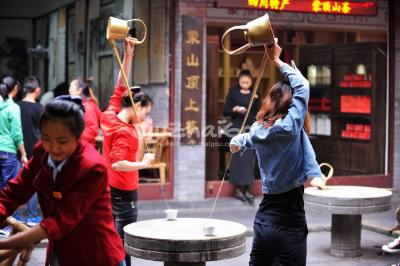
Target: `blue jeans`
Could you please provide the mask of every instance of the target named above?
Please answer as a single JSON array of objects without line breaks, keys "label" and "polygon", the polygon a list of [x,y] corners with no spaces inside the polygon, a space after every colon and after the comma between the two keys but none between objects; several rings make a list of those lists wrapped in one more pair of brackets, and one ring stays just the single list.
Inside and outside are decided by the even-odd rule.
[{"label": "blue jeans", "polygon": [[307,237],[308,233],[307,226],[301,227],[284,227],[259,223],[257,223],[257,217],[254,226],[254,236],[252,250],[250,256],[249,266],[253,266],[306,266],[307,248]]},{"label": "blue jeans", "polygon": [[35,193],[28,202],[27,207],[27,212],[28,222],[30,218],[31,219],[32,219],[40,217],[39,207],[38,204],[37,193]]},{"label": "blue jeans", "polygon": [[7,152],[0,151],[0,181],[0,189],[3,189],[7,184],[7,182],[17,176],[19,171],[21,167],[20,165],[20,161],[18,159],[16,154]]},{"label": "blue jeans", "polygon": [[[4,188],[9,180],[15,178],[18,174],[21,168],[21,164],[18,159],[16,154],[0,151],[0,171],[1,175],[0,182],[0,189]],[[29,200],[28,205],[28,218],[35,218],[39,216],[38,202],[36,192],[35,195]],[[13,215],[16,219],[21,220],[25,222],[26,219],[19,209]]]}]

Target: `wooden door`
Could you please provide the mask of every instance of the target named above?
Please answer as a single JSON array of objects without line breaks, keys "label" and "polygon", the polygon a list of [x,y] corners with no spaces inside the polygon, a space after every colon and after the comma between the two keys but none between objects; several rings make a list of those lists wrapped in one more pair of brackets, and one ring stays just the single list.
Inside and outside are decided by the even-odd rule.
[{"label": "wooden door", "polygon": [[221,114],[219,113],[218,102],[219,97],[218,93],[219,85],[218,71],[219,65],[219,35],[209,35],[207,38],[207,51],[206,64],[207,68],[206,81],[206,126],[211,130],[207,132],[206,143],[206,180],[218,180],[219,156],[219,150],[216,144],[218,143],[218,118]]}]

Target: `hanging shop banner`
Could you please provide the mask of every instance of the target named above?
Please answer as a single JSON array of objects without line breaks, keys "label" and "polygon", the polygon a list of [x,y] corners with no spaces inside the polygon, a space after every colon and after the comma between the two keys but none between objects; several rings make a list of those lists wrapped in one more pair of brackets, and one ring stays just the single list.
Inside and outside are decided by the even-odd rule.
[{"label": "hanging shop banner", "polygon": [[201,18],[190,16],[182,16],[182,82],[181,105],[181,125],[182,129],[181,144],[188,145],[199,145],[201,141],[201,132],[202,80],[202,69],[203,47],[204,45],[202,35],[203,37],[203,24]]},{"label": "hanging shop banner", "polygon": [[377,3],[370,1],[366,2],[338,1],[310,0],[239,0],[235,1],[229,0],[217,0],[217,7],[225,8],[258,9],[289,12],[299,12],[319,14],[319,13],[324,14],[356,15],[369,16],[377,16]]}]

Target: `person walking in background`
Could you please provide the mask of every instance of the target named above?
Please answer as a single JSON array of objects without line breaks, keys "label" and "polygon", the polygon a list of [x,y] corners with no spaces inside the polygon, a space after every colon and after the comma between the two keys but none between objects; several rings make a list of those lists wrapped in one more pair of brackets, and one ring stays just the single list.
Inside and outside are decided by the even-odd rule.
[{"label": "person walking in background", "polygon": [[[107,164],[111,194],[111,202],[116,228],[122,240],[124,239],[123,227],[128,224],[136,222],[138,213],[137,208],[139,177],[138,170],[147,167],[155,157],[150,154],[145,154],[142,161],[137,161],[137,155],[139,143],[138,136],[135,128],[151,111],[153,102],[150,97],[146,94],[138,87],[129,88],[132,93],[133,100],[135,107],[133,107],[126,87],[120,71],[114,92],[109,101],[109,106],[103,114],[101,120],[101,126],[104,136],[103,149]],[[135,42],[131,39],[127,38],[125,42],[125,51],[122,66],[125,73],[129,76],[133,55]],[[129,255],[126,255],[125,260],[127,266],[131,266],[131,259]]]},{"label": "person walking in background", "polygon": [[[252,205],[254,201],[254,196],[249,192],[254,179],[255,155],[253,150],[247,150],[238,154],[233,154],[230,166],[230,170],[229,179],[230,183],[234,185],[235,189],[234,197],[244,202],[247,201]],[[246,70],[242,70],[239,75],[239,80],[237,85],[230,89],[229,93],[228,93],[224,109],[224,116],[230,116],[232,125],[229,131],[232,132],[234,128],[239,132],[246,114],[248,105],[250,101],[252,92],[252,79],[250,71]],[[255,120],[255,118],[260,106],[260,102],[257,96],[254,101],[246,122],[244,126],[249,127]]]},{"label": "person walking in background", "polygon": [[48,91],[41,96],[40,103],[43,107],[44,106],[51,101],[57,97],[60,96],[69,94],[68,90],[69,88],[69,84],[66,82],[61,82],[52,90]]},{"label": "person walking in background", "polygon": [[[37,102],[41,92],[40,81],[34,76],[30,76],[25,79],[22,91],[23,91],[23,100],[18,102],[21,112],[21,117],[23,137],[28,160],[32,157],[34,145],[38,142],[40,137],[39,128],[39,121],[43,106]],[[27,215],[22,214],[19,210],[14,217],[21,222],[26,222],[28,226],[36,226],[42,219],[38,206],[37,195],[36,192],[28,202]]]},{"label": "person walking in background", "polygon": [[0,189],[5,187],[5,186],[9,180],[17,176],[21,166],[20,162],[17,157],[17,151],[19,151],[21,155],[21,161],[24,165],[28,160],[24,145],[21,123],[21,116],[20,107],[12,100],[18,92],[20,85],[14,77],[10,76],[6,76],[1,80],[0,89],[0,93],[2,100],[0,103],[0,171],[1,169],[0,178]]},{"label": "person walking in background", "polygon": [[318,179],[320,183],[324,182],[320,168],[316,160],[315,153],[304,127],[308,125],[306,118],[310,90],[309,83],[299,71],[282,62],[279,58],[282,50],[277,43],[268,48],[267,53],[269,59],[281,72],[289,82],[280,81],[272,86],[264,100],[256,117],[256,121],[251,127],[249,133],[240,134],[232,138],[230,145],[231,152],[235,153],[247,149],[255,149],[259,161],[260,173],[262,177],[262,186],[263,198],[260,204],[254,220],[254,236],[249,266],[281,265],[306,265],[307,247],[307,237],[308,233],[304,207],[304,183],[309,179]]},{"label": "person walking in background", "polygon": [[0,223],[4,221],[14,210],[27,201],[37,192],[44,219],[37,225],[25,231],[0,240],[0,249],[22,249],[30,247],[44,239],[49,239],[45,265],[124,265],[124,250],[120,238],[115,229],[111,209],[107,170],[103,157],[88,143],[80,141],[80,136],[84,128],[83,107],[80,97],[67,96],[62,100],[56,99],[45,106],[40,118],[39,125],[42,140],[35,146],[32,157],[16,178],[11,180],[4,189],[0,191]]},{"label": "person walking in background", "polygon": [[85,119],[85,128],[83,133],[80,140],[89,142],[94,147],[96,147],[96,138],[99,132],[100,125],[101,111],[97,104],[91,97],[91,91],[89,85],[80,78],[76,78],[71,81],[69,88],[69,94],[72,96],[78,96],[82,97],[85,110],[84,121]]},{"label": "person walking in background", "polygon": [[101,106],[100,105],[99,101],[95,94],[93,90],[93,82],[94,78],[93,76],[89,76],[91,77],[86,78],[85,82],[86,82],[89,88],[89,92],[91,100],[93,100],[96,104],[97,106]]}]

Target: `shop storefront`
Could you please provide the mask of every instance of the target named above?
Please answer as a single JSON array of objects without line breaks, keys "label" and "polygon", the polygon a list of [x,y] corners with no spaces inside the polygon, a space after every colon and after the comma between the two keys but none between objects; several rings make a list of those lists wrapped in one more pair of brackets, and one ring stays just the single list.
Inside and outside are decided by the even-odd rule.
[{"label": "shop storefront", "polygon": [[[148,36],[146,42],[136,48],[131,84],[141,85],[150,95],[155,103],[151,117],[157,132],[148,138],[149,143],[160,156],[161,165],[154,170],[143,172],[139,199],[158,199],[197,200],[216,196],[230,155],[223,135],[230,120],[222,115],[228,90],[237,83],[239,70],[248,68],[255,81],[263,54],[263,47],[253,47],[240,55],[230,56],[223,51],[221,44],[222,35],[231,26],[242,25],[267,13],[279,43],[284,50],[283,59],[288,63],[292,58],[310,82],[311,92],[309,108],[312,120],[312,131],[310,138],[316,151],[318,161],[330,163],[336,170],[331,184],[350,184],[392,187],[395,149],[393,144],[394,134],[394,81],[388,78],[389,51],[388,46],[389,28],[389,1],[324,1],[198,0],[150,0],[95,0],[63,1],[59,0],[41,12],[21,11],[22,17],[8,17],[1,13],[0,25],[9,25],[10,21],[22,29],[14,33],[9,29],[2,31],[10,36],[23,33],[26,48],[35,48],[26,57],[30,71],[45,81],[47,91],[60,82],[69,80],[74,76],[94,76],[94,88],[102,106],[105,107],[118,73],[118,68],[113,54],[104,36],[109,15],[125,19],[140,18],[148,25]],[[266,94],[269,87],[281,78],[277,70],[268,64],[258,91],[260,98]],[[246,42],[241,31],[235,31],[225,39],[225,48],[236,49]],[[221,196],[233,196],[228,174],[222,185]],[[252,188],[254,195],[262,192],[257,166],[254,170],[256,179]],[[142,36],[142,27],[132,24],[131,35]],[[14,14],[18,8],[10,8],[3,12]],[[3,59],[0,63],[3,72],[7,67]],[[4,43],[4,36],[0,33],[0,41]]]},{"label": "shop storefront", "polygon": [[[392,177],[389,171],[388,136],[389,117],[387,111],[389,107],[387,78],[388,1],[358,2],[330,1],[302,1],[301,5],[296,1],[225,1],[221,0],[208,7],[206,21],[207,27],[208,49],[213,55],[212,64],[207,64],[210,73],[218,73],[218,76],[208,76],[207,95],[215,95],[206,102],[215,106],[207,108],[207,123],[226,124],[227,118],[222,116],[226,96],[230,87],[236,83],[240,69],[249,69],[255,80],[264,50],[254,47],[240,55],[230,56],[223,52],[220,42],[222,35],[230,26],[242,25],[268,12],[275,34],[284,50],[283,59],[288,63],[292,58],[310,82],[311,90],[309,109],[311,115],[312,131],[310,138],[315,149],[318,162],[331,164],[336,170],[331,184],[347,184],[392,187]],[[207,147],[206,157],[208,162],[218,162],[218,166],[208,163],[206,167],[206,184],[205,197],[212,197],[216,195],[229,155],[228,149]],[[274,83],[281,78],[275,69],[268,65],[261,82],[258,92],[262,97]],[[225,46],[235,50],[246,42],[241,31],[236,31],[225,42]],[[232,195],[233,189],[226,181],[223,186],[222,195]],[[253,187],[253,193],[260,193],[260,181],[255,168],[256,178]]]}]

